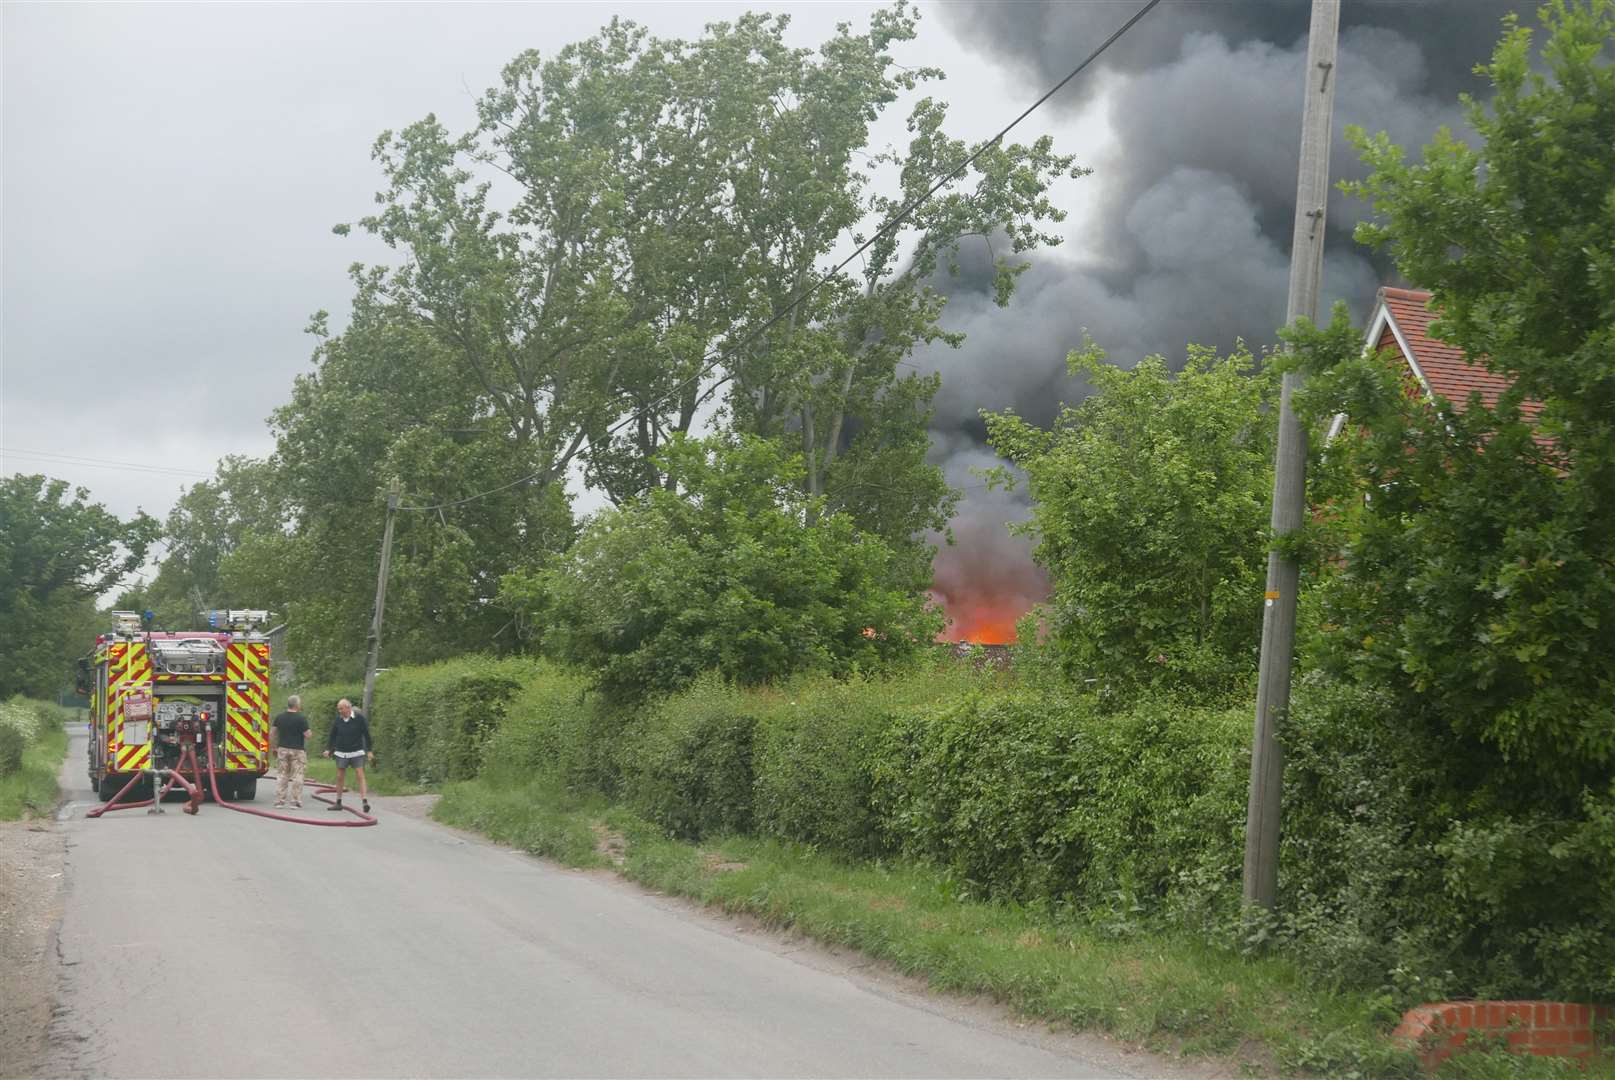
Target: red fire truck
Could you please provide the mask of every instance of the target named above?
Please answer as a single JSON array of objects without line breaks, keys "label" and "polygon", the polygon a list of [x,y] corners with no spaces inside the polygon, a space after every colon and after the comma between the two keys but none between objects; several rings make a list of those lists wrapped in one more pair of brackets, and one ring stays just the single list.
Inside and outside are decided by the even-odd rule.
[{"label": "red fire truck", "polygon": [[184,632],[156,631],[136,612],[114,611],[112,631],[97,637],[93,654],[80,661],[85,691],[90,698],[89,779],[103,800],[112,798],[135,774],[175,767],[182,747],[175,729],[183,716],[211,724],[220,795],[230,799],[249,800],[255,798],[257,780],[267,772],[269,757],[269,691],[270,643],[264,631],[272,613],[256,609],[206,612],[207,630]]}]

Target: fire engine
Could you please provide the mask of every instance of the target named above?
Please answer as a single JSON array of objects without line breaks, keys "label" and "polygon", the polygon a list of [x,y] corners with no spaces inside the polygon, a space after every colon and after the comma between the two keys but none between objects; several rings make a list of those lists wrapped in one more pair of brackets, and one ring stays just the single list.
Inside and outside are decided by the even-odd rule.
[{"label": "fire engine", "polygon": [[200,731],[200,724],[211,726],[220,796],[250,801],[269,763],[269,683],[270,643],[263,629],[273,616],[269,611],[232,609],[205,612],[208,630],[187,632],[152,631],[148,618],[126,611],[114,611],[111,632],[98,636],[92,654],[80,661],[83,690],[90,699],[89,778],[102,799],[110,800],[134,775],[176,767],[183,748],[180,730]]}]

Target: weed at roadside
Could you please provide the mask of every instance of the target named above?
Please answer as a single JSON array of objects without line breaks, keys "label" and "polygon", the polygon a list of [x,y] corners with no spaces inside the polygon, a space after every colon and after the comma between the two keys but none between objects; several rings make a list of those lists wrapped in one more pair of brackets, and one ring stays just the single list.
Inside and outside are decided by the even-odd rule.
[{"label": "weed at roadside", "polygon": [[601,842],[593,826],[605,808],[604,801],[572,795],[563,788],[537,781],[522,785],[500,785],[479,781],[449,783],[431,812],[434,819],[446,824],[481,832],[490,838],[574,867],[598,867],[608,862],[597,849]]},{"label": "weed at roadside", "polygon": [[0,778],[0,820],[17,820],[24,817],[46,817],[53,812],[59,798],[58,776],[67,752],[68,738],[66,731],[59,723],[46,728],[23,752],[20,770]]}]

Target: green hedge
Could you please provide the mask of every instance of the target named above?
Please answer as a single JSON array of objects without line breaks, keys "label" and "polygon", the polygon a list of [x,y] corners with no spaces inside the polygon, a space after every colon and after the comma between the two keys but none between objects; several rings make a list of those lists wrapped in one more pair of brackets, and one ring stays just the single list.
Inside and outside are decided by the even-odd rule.
[{"label": "green hedge", "polygon": [[810,843],[849,854],[871,854],[891,848],[871,798],[876,753],[884,732],[911,710],[932,708],[971,687],[997,684],[1003,677],[946,664],[924,667],[900,677],[838,680],[825,676],[802,677],[774,688],[738,689],[709,674],[689,689],[631,713],[619,714],[607,701],[595,700],[587,726],[614,746],[607,790],[674,836],[690,839],[716,834],[757,832]]},{"label": "green hedge", "polygon": [[[480,772],[485,744],[502,725],[509,702],[522,687],[537,677],[541,666],[532,660],[461,657],[430,666],[392,669],[378,676],[372,713],[368,718],[378,767],[409,781],[428,783],[472,778]],[[311,723],[311,748],[323,751],[339,700],[345,696],[357,704],[362,700],[362,685],[331,684],[300,689],[303,710]]]},{"label": "green hedge", "polygon": [[[959,893],[1043,904],[1125,934],[1156,919],[1199,930],[1223,944],[1278,940],[1320,980],[1383,991],[1396,1005],[1463,995],[1609,998],[1615,987],[1615,795],[1590,791],[1580,817],[1509,811],[1503,802],[1431,805],[1463,766],[1413,742],[1382,696],[1312,677],[1300,680],[1283,736],[1288,758],[1278,919],[1250,921],[1239,901],[1251,723],[1248,701],[1218,706],[1150,696],[1126,704],[950,663],[888,678],[808,678],[745,691],[708,676],[686,691],[637,708],[613,705],[577,675],[529,661],[471,658],[383,674],[372,719],[380,767],[408,781],[485,780],[491,807],[558,790],[577,800],[616,799],[671,836],[689,839],[747,833],[804,843],[847,857],[911,856],[947,870]],[[338,696],[358,697],[356,686],[306,689],[305,706],[321,740]]]},{"label": "green hedge", "polygon": [[1314,674],[1299,680],[1289,722],[1281,732],[1286,754],[1285,832],[1280,862],[1281,926],[1308,965],[1346,984],[1384,985],[1399,1002],[1462,997],[1615,1000],[1615,786],[1589,790],[1568,805],[1553,805],[1524,777],[1510,777],[1505,762],[1483,760],[1489,748],[1462,749],[1446,739],[1430,738],[1387,693]]},{"label": "green hedge", "polygon": [[711,675],[702,677],[692,687],[646,710],[621,741],[619,776],[622,796],[638,813],[680,838],[696,839],[709,834],[750,832],[754,816],[754,759],[757,723],[752,697]]},{"label": "green hedge", "polygon": [[533,777],[542,777],[572,791],[607,791],[615,789],[614,740],[601,730],[601,723],[619,718],[598,708],[598,700],[587,691],[587,680],[545,665],[504,705],[504,724],[484,742],[482,776],[500,785],[523,784]]},{"label": "green hedge", "polygon": [[500,729],[485,742],[483,776],[497,785],[520,784],[536,778],[574,792],[604,794],[620,799],[673,835],[691,839],[713,834],[757,831],[853,854],[869,854],[891,849],[871,803],[874,757],[881,736],[905,710],[935,706],[973,687],[1002,681],[1002,676],[941,664],[895,678],[803,678],[776,688],[739,690],[710,675],[686,691],[640,707],[621,706],[588,689],[585,679],[544,665],[508,703]]},{"label": "green hedge", "polygon": [[425,783],[475,778],[482,766],[484,742],[501,726],[509,700],[538,672],[537,664],[528,660],[469,657],[420,668],[405,668],[388,672],[384,689],[378,683],[376,712],[378,716],[374,741],[377,755],[395,774]]},{"label": "green hedge", "polygon": [[803,680],[770,697],[758,695],[759,721],[754,784],[758,831],[853,855],[878,855],[894,848],[894,835],[878,813],[874,796],[875,774],[888,734],[909,717],[927,714],[952,697],[1004,681],[995,676],[948,667],[926,670],[905,678],[835,680],[823,677]]},{"label": "green hedge", "polygon": [[1105,712],[1090,698],[978,691],[931,712],[911,714],[890,729],[879,752],[874,797],[882,822],[906,852],[952,868],[974,891],[1025,899],[1068,899],[1082,904],[1150,909],[1189,900],[1223,910],[1238,887],[1248,772],[1249,719],[1244,709],[1187,709],[1169,700],[1144,700],[1127,712]]}]

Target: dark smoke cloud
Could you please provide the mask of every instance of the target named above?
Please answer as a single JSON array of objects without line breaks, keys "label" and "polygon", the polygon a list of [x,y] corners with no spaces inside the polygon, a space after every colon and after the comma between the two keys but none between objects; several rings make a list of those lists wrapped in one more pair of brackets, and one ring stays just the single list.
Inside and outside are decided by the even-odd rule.
[{"label": "dark smoke cloud", "polygon": [[[1025,68],[1036,83],[1051,83],[1064,75],[1140,7],[1138,0],[980,0],[938,6],[939,17],[959,39],[1009,64]],[[1472,65],[1486,59],[1499,36],[1500,19],[1513,11],[1528,17],[1537,5],[1509,0],[1344,0],[1341,15],[1342,34],[1360,26],[1387,30],[1411,44],[1431,62],[1424,81],[1430,94],[1449,98],[1470,87]],[[1100,62],[1108,70],[1132,74],[1150,71],[1175,60],[1185,39],[1196,34],[1214,34],[1236,45],[1253,41],[1274,43],[1287,48],[1305,37],[1310,23],[1311,0],[1167,0],[1104,53]],[[1063,105],[1079,104],[1094,92],[1096,82],[1088,78],[1069,85]]]},{"label": "dark smoke cloud", "polygon": [[[1088,231],[1054,252],[1039,254],[1007,311],[991,304],[984,254],[943,288],[951,294],[946,323],[968,333],[964,348],[931,347],[916,358],[944,375],[937,406],[935,458],[967,493],[953,527],[959,543],[937,557],[937,592],[960,613],[1045,594],[1044,578],[1002,523],[1027,516],[1025,498],[983,492],[968,468],[993,461],[977,411],[1012,409],[1042,424],[1086,391],[1065,373],[1064,358],[1089,333],[1117,364],[1159,353],[1179,364],[1190,341],[1228,349],[1241,339],[1255,350],[1271,345],[1284,320],[1309,10],[1309,0],[1244,0],[1237,2],[1167,2],[1145,19],[1052,107],[1076,110],[1104,105],[1117,140],[1114,153],[1092,164],[1100,198]],[[1348,124],[1384,131],[1405,147],[1418,148],[1443,124],[1465,134],[1458,93],[1486,89],[1472,68],[1488,58],[1506,12],[1528,15],[1533,5],[1495,0],[1351,0],[1343,5],[1331,169],[1336,178],[1359,178],[1363,172],[1343,135]],[[986,2],[939,6],[956,37],[1026,71],[1029,86],[1055,82],[1135,9],[1131,2]],[[1341,298],[1363,318],[1377,286],[1393,279],[1391,268],[1351,242],[1351,230],[1368,209],[1336,192],[1331,197],[1322,310]]]}]

